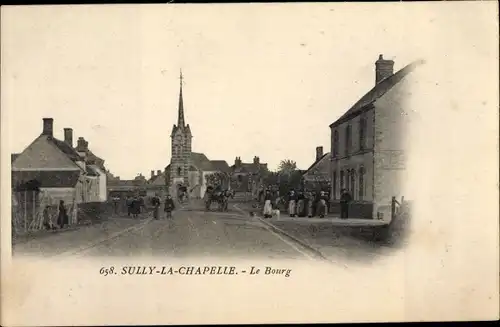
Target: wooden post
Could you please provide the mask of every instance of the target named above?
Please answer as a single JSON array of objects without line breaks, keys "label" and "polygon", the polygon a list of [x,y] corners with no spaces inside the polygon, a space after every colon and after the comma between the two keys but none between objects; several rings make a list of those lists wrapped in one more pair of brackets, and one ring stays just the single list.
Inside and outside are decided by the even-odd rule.
[{"label": "wooden post", "polygon": [[27,200],[27,192],[29,191],[24,191],[24,208],[23,212],[24,224],[24,231],[27,232]]},{"label": "wooden post", "polygon": [[39,227],[40,224],[36,224],[36,209],[35,211],[36,206],[35,195],[35,191],[32,191],[32,198],[33,196],[32,203],[32,214],[33,222],[32,224]]},{"label": "wooden post", "polygon": [[391,221],[395,218],[396,206],[396,198],[394,195],[391,200]]}]

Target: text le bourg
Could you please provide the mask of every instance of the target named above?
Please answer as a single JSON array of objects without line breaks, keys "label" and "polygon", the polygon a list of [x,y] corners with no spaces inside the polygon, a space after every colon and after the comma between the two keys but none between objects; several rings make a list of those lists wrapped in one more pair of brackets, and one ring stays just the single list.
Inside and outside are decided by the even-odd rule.
[{"label": "text le bourg", "polygon": [[292,269],[280,268],[275,268],[268,266],[260,268],[254,266],[244,269],[238,269],[234,266],[181,266],[177,267],[171,266],[124,266],[118,267],[110,266],[108,267],[101,267],[99,273],[104,276],[115,275],[236,275],[240,274],[255,275],[282,275],[285,277],[290,277]]}]

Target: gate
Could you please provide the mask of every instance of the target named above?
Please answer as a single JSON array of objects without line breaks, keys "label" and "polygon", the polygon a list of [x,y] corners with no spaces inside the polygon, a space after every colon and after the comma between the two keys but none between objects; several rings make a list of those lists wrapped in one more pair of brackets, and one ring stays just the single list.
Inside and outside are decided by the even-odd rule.
[{"label": "gate", "polygon": [[[51,196],[48,192],[36,190],[25,190],[23,191],[16,191],[12,192],[12,233],[18,235],[44,229],[44,216],[55,225],[57,224],[59,201]],[[65,203],[66,210],[68,215],[68,221],[70,225],[77,224],[77,209],[74,197],[70,203]]]}]

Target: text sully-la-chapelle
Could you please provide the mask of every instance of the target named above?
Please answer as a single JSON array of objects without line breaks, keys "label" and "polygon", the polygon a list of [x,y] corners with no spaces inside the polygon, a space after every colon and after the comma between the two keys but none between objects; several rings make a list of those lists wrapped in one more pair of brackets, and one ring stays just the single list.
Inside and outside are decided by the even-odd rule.
[{"label": "text sully-la-chapelle", "polygon": [[287,277],[291,276],[292,269],[286,268],[278,268],[270,266],[266,266],[258,267],[254,266],[246,267],[240,269],[234,266],[154,266],[148,265],[130,266],[114,266],[100,267],[99,274],[103,276],[136,276],[159,275],[270,275]]}]

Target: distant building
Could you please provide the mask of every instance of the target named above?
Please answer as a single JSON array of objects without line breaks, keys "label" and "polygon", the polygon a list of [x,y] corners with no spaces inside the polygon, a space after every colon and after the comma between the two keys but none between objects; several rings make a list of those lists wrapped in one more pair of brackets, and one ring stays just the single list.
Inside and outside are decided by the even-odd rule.
[{"label": "distant building", "polygon": [[384,59],[381,54],[375,64],[375,86],[338,119],[330,125],[331,131],[332,162],[331,167],[332,193],[332,211],[339,211],[340,190],[345,188],[349,190],[354,200],[351,207],[350,216],[364,218],[377,218],[390,219],[390,202],[392,196],[404,196],[401,192],[401,184],[405,169],[406,155],[404,144],[404,132],[408,125],[406,100],[411,93],[408,87],[408,76],[424,61],[418,61],[410,64],[393,74],[394,61]]},{"label": "distant building", "polygon": [[146,186],[148,196],[154,196],[157,194],[162,197],[164,196],[167,190],[167,184],[165,178],[165,173],[160,170],[157,170],[155,175],[155,171],[151,169],[151,174]]},{"label": "distant building", "polygon": [[252,194],[256,194],[263,183],[264,179],[269,172],[267,163],[261,163],[259,156],[254,156],[252,163],[246,163],[242,162],[241,157],[236,157],[234,164],[230,167],[231,171],[231,188],[238,192],[252,192]]},{"label": "distant building", "polygon": [[[97,165],[94,161],[89,162],[85,156],[72,147],[70,135],[67,131],[72,129],[65,129],[65,142],[55,138],[53,134],[53,118],[43,118],[43,132],[36,138],[19,154],[11,155],[12,165],[12,187],[14,192],[32,189],[41,190],[43,205],[56,205],[61,199],[76,212],[76,208],[73,204],[105,201],[106,191],[106,183],[104,178],[104,185],[101,185],[101,168],[105,162],[101,160]],[[76,218],[76,213],[71,216]]]},{"label": "distant building", "polygon": [[316,147],[316,155],[314,163],[305,171],[302,175],[303,182],[306,189],[315,190],[321,190],[328,189],[331,185],[331,153],[323,154],[323,146]]},{"label": "distant building", "polygon": [[178,109],[178,117],[177,126],[174,123],[171,134],[171,151],[172,155],[170,163],[165,169],[165,174],[168,178],[168,188],[170,194],[176,197],[180,189],[184,187],[188,190],[190,197],[200,198],[204,196],[207,186],[207,176],[211,174],[218,173],[226,174],[225,171],[229,171],[227,163],[221,160],[209,160],[206,155],[202,153],[192,152],[192,134],[190,125],[185,123],[182,87],[182,73],[181,78]]}]

